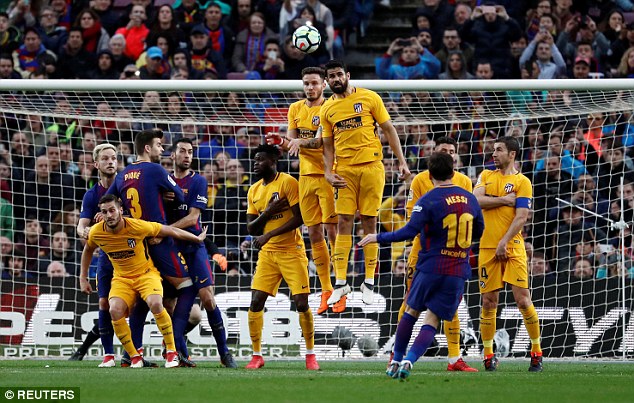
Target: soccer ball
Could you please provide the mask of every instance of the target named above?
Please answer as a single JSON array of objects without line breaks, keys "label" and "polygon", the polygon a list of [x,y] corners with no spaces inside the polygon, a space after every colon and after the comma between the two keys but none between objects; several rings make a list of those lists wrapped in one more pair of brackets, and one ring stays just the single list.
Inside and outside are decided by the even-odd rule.
[{"label": "soccer ball", "polygon": [[299,50],[305,53],[311,53],[317,50],[321,42],[321,37],[318,30],[314,27],[309,25],[303,25],[295,30],[292,36],[293,45]]},{"label": "soccer ball", "polygon": [[336,326],[333,331],[331,335],[331,339],[335,341],[339,347],[343,350],[350,350],[354,346],[356,339],[352,332],[348,329],[344,327],[340,326]]},{"label": "soccer ball", "polygon": [[357,344],[358,348],[362,354],[366,357],[370,357],[375,356],[378,352],[379,346],[375,339],[369,335],[365,335],[358,339]]}]

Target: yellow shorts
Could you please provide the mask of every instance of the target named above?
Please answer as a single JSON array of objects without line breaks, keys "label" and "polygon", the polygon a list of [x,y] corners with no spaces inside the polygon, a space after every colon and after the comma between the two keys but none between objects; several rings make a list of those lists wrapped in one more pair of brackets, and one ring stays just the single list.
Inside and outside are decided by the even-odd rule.
[{"label": "yellow shorts", "polygon": [[334,189],[322,175],[316,176],[302,175],[299,180],[299,194],[301,214],[305,225],[309,227],[323,223],[337,223],[337,216],[335,212],[334,199]]},{"label": "yellow shorts", "polygon": [[145,301],[149,295],[158,295],[163,296],[163,289],[160,274],[157,269],[150,269],[145,273],[135,278],[131,278],[114,276],[112,280],[110,293],[108,298],[111,299],[115,297],[123,299],[130,310],[136,302],[138,294]]},{"label": "yellow shorts", "polygon": [[364,164],[346,166],[338,165],[335,172],[347,181],[347,187],[342,189],[335,189],[335,209],[337,214],[354,215],[358,209],[361,215],[376,217],[381,206],[385,180],[384,166],[381,161],[375,161]]},{"label": "yellow shorts", "polygon": [[504,283],[511,284],[521,288],[528,288],[528,272],[526,252],[524,248],[507,248],[508,260],[504,261],[497,260],[495,257],[495,249],[490,248],[486,249],[479,249],[478,265],[479,269],[479,285],[480,293],[492,292],[504,288]]},{"label": "yellow shorts", "polygon": [[412,245],[410,253],[408,257],[407,266],[406,287],[406,291],[410,291],[411,285],[418,260],[418,256],[421,249],[420,242],[420,237],[421,236],[417,235],[412,242]]},{"label": "yellow shorts", "polygon": [[251,290],[257,290],[265,292],[273,296],[277,294],[277,291],[282,279],[286,281],[293,295],[310,293],[308,270],[308,261],[304,249],[300,250],[287,252],[273,251],[260,251],[257,262],[256,269],[251,286]]}]

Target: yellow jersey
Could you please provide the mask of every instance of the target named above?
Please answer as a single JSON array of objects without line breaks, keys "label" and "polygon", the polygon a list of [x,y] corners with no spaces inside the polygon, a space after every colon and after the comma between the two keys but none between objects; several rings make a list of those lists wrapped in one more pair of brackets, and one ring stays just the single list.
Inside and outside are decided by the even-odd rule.
[{"label": "yellow jersey", "polygon": [[[311,139],[316,137],[320,124],[320,105],[310,107],[306,105],[306,100],[301,100],[290,105],[288,113],[288,130],[297,129],[297,138],[302,139]],[[315,174],[320,175],[324,175],[323,150],[322,146],[318,149],[300,148],[300,175],[310,175]]]},{"label": "yellow jersey", "polygon": [[145,242],[146,238],[157,236],[163,226],[158,223],[131,218],[122,218],[124,224],[122,229],[117,233],[108,232],[106,223],[103,222],[93,225],[89,233],[87,243],[92,247],[99,247],[108,256],[113,265],[115,277],[135,278],[145,273],[150,270],[158,271],[155,266],[148,252]]},{"label": "yellow jersey", "polygon": [[361,88],[355,88],[353,93],[343,98],[336,98],[332,96],[321,106],[320,119],[323,131],[322,138],[334,137],[335,160],[338,165],[357,165],[383,159],[382,146],[378,133],[377,126],[390,120],[390,116],[380,96],[373,91]]},{"label": "yellow jersey", "polygon": [[[485,195],[492,197],[502,197],[513,192],[516,194],[516,203],[515,207],[505,206],[483,210],[483,214],[485,223],[485,229],[480,241],[480,248],[497,248],[498,244],[510,226],[515,216],[515,212],[516,208],[526,208],[530,209],[532,206],[532,185],[529,179],[519,172],[515,174],[508,175],[504,175],[498,170],[484,170],[480,175],[474,188],[485,188]],[[524,241],[520,231],[512,237],[507,246],[509,248],[524,248]]]},{"label": "yellow jersey", "polygon": [[[248,203],[247,214],[256,215],[260,215],[266,208],[271,197],[287,198],[290,208],[273,216],[266,222],[263,233],[267,233],[281,226],[290,220],[293,216],[291,207],[299,203],[299,184],[297,180],[288,174],[278,172],[274,180],[266,185],[262,179],[257,182],[250,187],[248,193]],[[273,237],[262,248],[263,251],[285,251],[304,250],[304,244],[299,227],[293,230]]]},{"label": "yellow jersey", "polygon": [[[434,187],[428,169],[416,175],[411,183],[406,206],[407,216],[411,216],[411,212],[417,201]],[[455,170],[452,179],[452,183],[457,186],[469,192],[472,192],[473,186],[471,179],[467,176]]]}]

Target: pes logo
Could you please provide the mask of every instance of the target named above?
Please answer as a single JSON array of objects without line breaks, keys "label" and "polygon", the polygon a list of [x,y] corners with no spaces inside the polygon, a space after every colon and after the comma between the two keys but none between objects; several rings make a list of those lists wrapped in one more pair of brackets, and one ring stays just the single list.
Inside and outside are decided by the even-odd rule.
[{"label": "pes logo", "polygon": [[513,185],[512,183],[508,183],[504,186],[504,190],[507,194],[512,192],[513,190]]},{"label": "pes logo", "polygon": [[136,245],[136,240],[134,239],[127,239],[127,243],[129,247],[133,249]]}]

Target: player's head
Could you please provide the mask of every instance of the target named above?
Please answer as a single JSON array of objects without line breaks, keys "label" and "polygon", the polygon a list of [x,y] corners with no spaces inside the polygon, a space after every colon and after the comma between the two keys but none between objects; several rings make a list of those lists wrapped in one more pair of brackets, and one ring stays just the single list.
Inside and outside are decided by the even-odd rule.
[{"label": "player's head", "polygon": [[162,145],[163,131],[159,129],[153,129],[149,130],[143,130],[134,138],[135,151],[138,156],[148,157],[151,162],[158,163],[160,162],[160,157],[164,150]]},{"label": "player's head", "polygon": [[457,156],[456,152],[457,150],[457,143],[455,139],[445,136],[443,136],[435,140],[436,144],[434,150],[436,152],[445,153],[451,156],[454,163]]},{"label": "player's head", "polygon": [[277,162],[281,155],[279,148],[273,145],[263,144],[255,148],[254,159],[254,164],[253,168],[256,175],[260,177],[266,177],[274,174],[277,170]]},{"label": "player's head", "polygon": [[494,148],[493,157],[496,168],[500,169],[504,169],[511,165],[513,165],[520,151],[520,146],[518,141],[516,138],[509,136],[504,136],[499,138],[495,141]]},{"label": "player's head", "polygon": [[172,149],[171,153],[171,157],[175,164],[177,170],[181,171],[185,171],[190,169],[192,163],[193,157],[193,143],[191,139],[183,137],[176,141]]},{"label": "player's head", "polygon": [[429,158],[428,163],[428,167],[431,178],[437,181],[444,181],[449,180],[453,177],[454,173],[453,166],[453,158],[449,154],[440,152],[434,152]]},{"label": "player's head", "polygon": [[116,228],[121,221],[123,213],[121,203],[118,197],[114,195],[110,194],[106,194],[100,199],[98,204],[100,211],[104,217],[106,225],[110,228]]},{"label": "player's head", "polygon": [[324,67],[326,79],[331,90],[336,94],[342,94],[347,90],[350,77],[347,67],[343,61],[337,60],[331,60],[326,63]]},{"label": "player's head", "polygon": [[106,177],[112,177],[116,174],[117,170],[117,151],[115,146],[111,144],[107,143],[103,143],[96,146],[92,154],[95,166],[95,167],[99,172],[102,175]]},{"label": "player's head", "polygon": [[303,69],[301,73],[302,77],[303,85],[303,89],[306,97],[310,102],[317,100],[321,97],[326,86],[325,79],[325,74],[324,70],[320,67],[308,67]]}]

